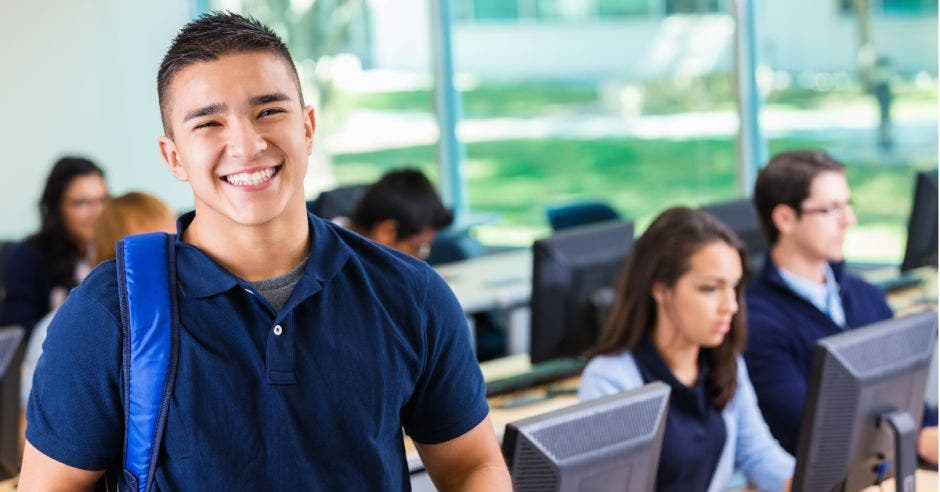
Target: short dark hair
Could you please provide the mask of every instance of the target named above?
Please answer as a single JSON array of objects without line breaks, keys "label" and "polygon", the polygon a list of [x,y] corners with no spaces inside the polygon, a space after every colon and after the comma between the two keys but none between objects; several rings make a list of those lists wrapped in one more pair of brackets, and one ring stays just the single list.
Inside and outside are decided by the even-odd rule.
[{"label": "short dark hair", "polygon": [[[599,343],[588,355],[614,355],[635,348],[645,336],[651,336],[657,322],[657,308],[652,293],[653,288],[658,282],[672,288],[690,268],[690,259],[705,246],[718,242],[725,243],[736,250],[741,261],[742,271],[746,275],[746,253],[744,244],[730,228],[718,219],[704,211],[683,207],[673,207],[661,213],[634,244],[628,259],[618,279],[616,296]],[[706,387],[712,406],[721,411],[737,391],[737,359],[746,344],[745,306],[743,299],[744,278],[734,289],[739,309],[732,318],[730,330],[719,346],[711,348],[702,348],[702,354],[708,358],[710,369],[706,381]]]},{"label": "short dark hair", "polygon": [[760,172],[757,177],[753,195],[753,203],[760,219],[763,231],[769,245],[773,246],[779,238],[779,231],[773,223],[772,215],[774,208],[781,204],[789,206],[799,215],[801,211],[800,205],[809,195],[813,180],[823,172],[845,173],[845,165],[824,152],[804,150],[792,150],[776,154]]},{"label": "short dark hair", "polygon": [[157,76],[158,96],[164,130],[168,136],[172,133],[167,106],[167,93],[173,76],[185,67],[197,63],[217,60],[221,55],[266,51],[281,57],[290,67],[294,75],[301,106],[304,103],[298,75],[287,46],[275,32],[256,19],[229,12],[211,11],[185,25],[176,36],[161,63]]},{"label": "short dark hair", "polygon": [[369,230],[382,221],[393,219],[398,223],[397,239],[401,240],[419,233],[428,228],[436,231],[451,225],[454,216],[443,204],[433,186],[420,170],[412,168],[403,168],[388,172],[365,192],[350,218],[353,225],[361,230]]}]

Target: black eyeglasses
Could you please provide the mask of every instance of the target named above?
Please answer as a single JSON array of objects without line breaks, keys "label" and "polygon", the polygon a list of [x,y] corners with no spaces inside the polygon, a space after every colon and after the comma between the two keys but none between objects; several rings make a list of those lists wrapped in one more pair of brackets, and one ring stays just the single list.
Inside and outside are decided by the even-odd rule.
[{"label": "black eyeglasses", "polygon": [[86,208],[103,206],[110,200],[110,196],[106,195],[102,197],[88,198],[89,197],[69,198],[65,199],[65,205],[70,208],[84,209]]},{"label": "black eyeglasses", "polygon": [[799,210],[801,214],[817,214],[826,217],[837,217],[841,218],[846,216],[849,211],[854,211],[854,206],[851,200],[841,203],[833,204],[828,206],[809,208],[805,208],[801,206]]}]

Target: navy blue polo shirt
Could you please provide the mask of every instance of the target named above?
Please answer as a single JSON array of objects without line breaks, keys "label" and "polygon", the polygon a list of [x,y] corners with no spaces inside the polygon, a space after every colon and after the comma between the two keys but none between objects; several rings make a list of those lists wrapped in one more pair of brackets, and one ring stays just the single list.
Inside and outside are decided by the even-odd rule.
[{"label": "navy blue polo shirt", "polygon": [[[402,438],[402,428],[418,443],[438,443],[460,436],[482,422],[488,411],[483,380],[473,354],[463,311],[444,281],[423,263],[312,216],[308,218],[312,237],[309,260],[302,277],[279,314],[246,282],[232,275],[193,245],[176,241],[181,326],[179,364],[156,474],[157,489],[350,490],[408,489],[409,479]],[[124,425],[121,398],[121,333],[115,262],[101,264],[69,297],[50,326],[29,399],[27,440],[44,454],[73,467],[96,470],[117,466],[122,459]],[[191,214],[180,219],[179,233],[193,220]]]},{"label": "navy blue polo shirt", "polygon": [[678,381],[648,336],[644,336],[631,351],[644,382],[662,381],[670,386],[671,391],[662,448],[657,473],[655,489],[660,492],[679,492],[708,489],[722,453],[727,436],[727,432],[721,412],[713,407],[709,399],[706,384],[709,368],[704,356],[700,351],[698,377],[694,385],[690,387]]}]

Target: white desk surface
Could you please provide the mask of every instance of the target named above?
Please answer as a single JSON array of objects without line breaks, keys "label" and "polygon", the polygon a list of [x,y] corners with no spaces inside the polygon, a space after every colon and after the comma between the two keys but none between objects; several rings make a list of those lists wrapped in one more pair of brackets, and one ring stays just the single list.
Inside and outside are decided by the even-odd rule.
[{"label": "white desk surface", "polygon": [[467,315],[494,309],[507,309],[520,305],[528,304],[532,288],[532,254],[530,248],[477,257],[461,261],[439,265],[434,268],[447,283],[453,291]]}]

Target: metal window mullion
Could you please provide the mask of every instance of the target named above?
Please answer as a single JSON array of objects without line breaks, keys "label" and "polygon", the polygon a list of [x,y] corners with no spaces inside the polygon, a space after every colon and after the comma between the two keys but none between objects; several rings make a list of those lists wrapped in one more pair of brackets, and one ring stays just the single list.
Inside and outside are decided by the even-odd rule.
[{"label": "metal window mullion", "polygon": [[741,196],[750,196],[754,181],[759,168],[768,158],[767,143],[761,132],[759,118],[761,106],[761,98],[756,79],[756,30],[754,10],[755,4],[752,0],[732,0],[732,11],[735,24],[735,58],[734,69],[736,80],[736,95],[740,127],[737,142],[738,166],[738,186]]},{"label": "metal window mullion", "polygon": [[465,149],[457,134],[457,125],[462,117],[462,108],[460,96],[455,87],[454,78],[452,43],[453,12],[450,0],[430,0],[431,11],[432,57],[434,72],[434,81],[435,108],[439,129],[438,153],[439,157],[439,184],[443,201],[452,209],[457,222],[468,213],[468,206],[465,199],[463,176],[460,170],[465,156]]}]

